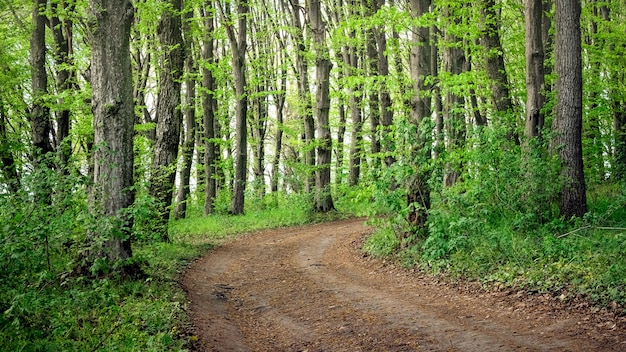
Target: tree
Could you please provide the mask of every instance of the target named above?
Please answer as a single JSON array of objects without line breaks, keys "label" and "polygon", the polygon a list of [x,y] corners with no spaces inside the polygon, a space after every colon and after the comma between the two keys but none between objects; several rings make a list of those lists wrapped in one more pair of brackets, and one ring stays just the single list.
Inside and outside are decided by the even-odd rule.
[{"label": "tree", "polygon": [[509,89],[509,84],[504,61],[504,56],[499,33],[500,29],[500,18],[496,10],[496,0],[483,0],[482,5],[482,14],[485,27],[482,32],[481,41],[485,47],[487,53],[485,63],[487,74],[491,82],[492,98],[494,109],[500,116],[505,115],[512,112],[513,106]]},{"label": "tree", "polygon": [[[414,131],[416,135],[412,137],[411,160],[410,164],[414,171],[412,175],[407,179],[407,205],[409,209],[408,222],[417,229],[424,230],[431,204],[430,189],[428,182],[430,177],[431,139],[430,123],[431,101],[429,93],[429,86],[426,82],[431,73],[430,34],[429,25],[419,25],[413,31],[412,43],[410,57],[410,71],[413,84],[413,95],[411,101],[411,109],[410,114],[411,122],[415,127]],[[411,13],[414,18],[423,18],[430,10],[431,0],[411,0]]]},{"label": "tree", "polygon": [[304,125],[304,143],[305,141],[304,159],[306,167],[305,172],[305,192],[310,193],[316,181],[313,171],[316,163],[315,158],[315,149],[313,145],[315,137],[315,122],[313,116],[312,102],[310,93],[308,61],[307,58],[308,50],[305,39],[302,21],[300,14],[302,9],[298,1],[291,1],[292,28],[291,33],[293,45],[296,47],[296,79],[298,88],[299,104],[298,113],[302,120]]},{"label": "tree", "polygon": [[182,115],[180,108],[181,96],[181,80],[184,68],[184,58],[181,15],[182,5],[182,0],[170,0],[166,9],[162,15],[158,27],[158,35],[162,49],[162,55],[160,59],[160,82],[156,113],[157,123],[152,175],[150,189],[151,194],[157,201],[157,208],[158,214],[154,230],[159,234],[164,241],[169,241],[168,232],[168,225],[173,195],[175,175],[179,144]]},{"label": "tree", "polygon": [[[377,53],[377,68],[380,79],[380,107],[381,111],[380,116],[381,134],[380,139],[385,143],[380,143],[384,154],[384,161],[386,166],[390,166],[394,161],[390,151],[392,151],[391,144],[390,131],[393,124],[393,117],[392,102],[387,82],[389,75],[389,60],[387,54],[387,38],[382,26],[375,26],[373,29],[373,34],[376,41]],[[374,10],[378,11],[384,4],[386,0],[371,0],[374,6]]]},{"label": "tree", "polygon": [[102,257],[112,261],[128,259],[132,256],[131,239],[132,218],[127,210],[134,202],[133,181],[134,156],[133,151],[134,121],[133,87],[130,54],[130,32],[134,11],[130,0],[91,0],[90,9],[93,21],[91,36],[92,55],[91,64],[92,108],[94,116],[94,149],[93,153],[94,165],[94,185],[91,197],[91,208],[103,223],[108,219],[113,226],[108,233],[90,233],[90,240],[95,245],[102,243],[96,239],[101,235],[105,240],[101,247],[89,253],[87,258],[89,265]]},{"label": "tree", "polygon": [[317,151],[318,159],[317,163],[315,203],[314,207],[316,211],[325,212],[335,210],[330,187],[330,172],[332,152],[332,143],[329,122],[330,98],[330,73],[332,65],[330,60],[328,47],[326,41],[326,24],[323,19],[321,11],[321,5],[319,0],[308,0],[309,12],[309,16],[311,23],[311,29],[313,33],[313,47],[315,52],[316,74],[316,96],[315,115],[317,119],[317,130],[318,144]]},{"label": "tree", "polygon": [[[352,129],[350,144],[348,184],[353,187],[359,182],[363,144],[362,127],[363,123],[362,110],[362,96],[363,86],[359,71],[359,62],[361,51],[356,42],[356,28],[349,28],[348,33],[348,40],[349,44],[344,52],[344,63],[347,69],[346,74],[349,83],[348,86],[349,106]],[[359,9],[358,4],[355,0],[348,0],[348,18],[351,19],[361,15],[356,10]]]},{"label": "tree", "polygon": [[542,0],[527,0],[525,6],[526,50],[526,89],[527,93],[526,108],[525,137],[527,141],[538,136],[544,124],[544,118],[543,111],[545,88],[544,59],[544,47],[542,33],[543,13]]},{"label": "tree", "polygon": [[[450,151],[462,151],[464,147],[466,135],[466,128],[464,107],[465,105],[465,98],[457,90],[447,87],[445,97],[444,112],[444,121],[447,139],[447,149]],[[444,46],[443,63],[445,73],[454,77],[460,75],[466,66],[465,63],[466,59],[461,40],[454,31],[455,26],[461,22],[461,17],[457,12],[456,8],[449,4],[444,7],[444,15],[447,21],[449,21],[450,27],[445,30],[444,39]],[[448,161],[446,165],[446,169],[444,177],[444,185],[448,187],[453,185],[461,178],[463,163],[459,161]]]},{"label": "tree", "polygon": [[190,180],[194,149],[196,138],[196,77],[196,65],[194,57],[194,48],[192,35],[190,27],[190,22],[193,16],[194,9],[187,9],[183,26],[185,50],[186,54],[184,63],[185,79],[184,132],[184,141],[182,147],[183,158],[180,181],[180,186],[177,193],[176,202],[175,218],[180,219],[186,217],[187,203],[190,191]]},{"label": "tree", "polygon": [[[60,4],[52,1],[51,6],[52,14],[48,22],[52,31],[55,44],[54,56],[57,67],[56,81],[56,85],[60,95],[68,94],[76,85],[73,81],[72,63],[73,47],[73,22],[70,17],[62,19],[59,14],[64,12],[68,14],[73,12],[75,5],[66,3]],[[60,110],[56,119],[56,146],[61,172],[66,174],[69,159],[71,155],[71,144],[69,139],[71,110],[63,97],[59,101]]]},{"label": "tree", "polygon": [[45,28],[46,18],[44,12],[46,8],[46,0],[34,0],[32,16],[34,25],[32,32],[30,44],[31,66],[31,80],[33,101],[31,109],[31,137],[34,148],[34,159],[37,160],[41,156],[53,151],[50,135],[51,129],[49,108],[45,102],[45,98],[48,93],[48,78],[45,64],[46,55]]},{"label": "tree", "polygon": [[217,156],[217,146],[215,141],[216,135],[216,129],[215,112],[217,102],[215,98],[215,92],[216,86],[213,71],[215,63],[214,52],[214,30],[215,12],[212,6],[212,1],[206,1],[203,8],[204,26],[204,32],[202,54],[202,58],[205,62],[202,67],[202,89],[201,93],[203,116],[203,126],[205,146],[204,162],[205,166],[205,192],[204,215],[211,214],[214,210],[214,200],[217,194],[216,171],[215,163]]},{"label": "tree", "polygon": [[555,56],[555,71],[557,75],[555,117],[553,124],[554,136],[551,147],[558,153],[561,163],[562,188],[560,194],[560,214],[568,219],[574,216],[581,217],[587,212],[586,191],[582,154],[582,59],[580,20],[581,9],[580,0],[557,0],[555,21],[556,27]]},{"label": "tree", "polygon": [[[378,82],[375,84],[370,84],[369,95],[369,113],[371,140],[371,152],[374,157],[372,161],[374,169],[380,166],[380,159],[377,157],[381,150],[381,144],[379,136],[377,132],[380,125],[381,115],[381,103],[380,99],[384,91],[383,87],[379,87],[380,84],[378,79],[380,74],[379,67],[377,41],[379,35],[380,29],[375,26],[370,26],[366,32],[366,43],[367,63],[368,75]],[[377,0],[362,0],[366,15],[369,17],[373,16],[381,6]]]},{"label": "tree", "polygon": [[249,7],[248,2],[244,0],[238,0],[237,3],[238,24],[237,33],[231,24],[232,19],[226,16],[220,4],[220,11],[229,40],[232,54],[232,70],[234,79],[236,102],[235,123],[236,143],[235,162],[234,191],[230,211],[234,215],[239,215],[244,213],[244,193],[247,181],[247,123],[246,123],[248,107],[248,89],[246,79],[246,72],[247,26]]}]

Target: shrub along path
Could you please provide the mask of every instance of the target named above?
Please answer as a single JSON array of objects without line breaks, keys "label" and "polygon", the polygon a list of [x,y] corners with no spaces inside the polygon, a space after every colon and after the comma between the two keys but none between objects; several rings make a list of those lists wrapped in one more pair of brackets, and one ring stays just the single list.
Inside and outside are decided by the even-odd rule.
[{"label": "shrub along path", "polygon": [[190,266],[182,281],[190,300],[190,311],[200,351],[622,351],[626,350],[626,321],[606,310],[595,309],[582,301],[560,302],[558,297],[513,291],[485,292],[473,284],[453,285],[416,271],[406,270],[379,259],[366,257],[359,249],[370,229],[363,224],[363,219],[353,219],[317,225],[264,231],[235,240],[213,250]]}]

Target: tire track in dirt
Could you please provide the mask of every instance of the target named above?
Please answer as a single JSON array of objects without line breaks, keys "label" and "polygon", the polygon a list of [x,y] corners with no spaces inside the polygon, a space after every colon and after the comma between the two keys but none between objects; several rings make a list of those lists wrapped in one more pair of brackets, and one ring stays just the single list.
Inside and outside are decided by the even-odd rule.
[{"label": "tire track in dirt", "polygon": [[356,247],[371,230],[363,224],[363,219],[353,219],[318,225],[265,231],[226,244],[210,252],[191,266],[182,281],[190,300],[190,314],[200,340],[199,350],[215,351],[617,351],[626,347],[622,326],[607,337],[599,340],[595,331],[584,325],[584,317],[570,313],[549,314],[544,311],[521,309],[510,309],[511,303],[489,294],[466,294],[420,273],[413,273],[363,256]]}]

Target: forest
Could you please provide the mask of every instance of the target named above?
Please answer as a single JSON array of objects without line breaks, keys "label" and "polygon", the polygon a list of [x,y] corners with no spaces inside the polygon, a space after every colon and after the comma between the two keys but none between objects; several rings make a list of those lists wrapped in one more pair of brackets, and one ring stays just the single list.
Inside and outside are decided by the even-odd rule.
[{"label": "forest", "polygon": [[195,337],[185,332],[185,298],[176,281],[186,264],[226,238],[260,229],[364,215],[376,229],[362,250],[437,275],[570,298],[578,297],[626,314],[626,2],[621,0],[235,0],[5,0],[0,3],[0,350],[184,350]]}]

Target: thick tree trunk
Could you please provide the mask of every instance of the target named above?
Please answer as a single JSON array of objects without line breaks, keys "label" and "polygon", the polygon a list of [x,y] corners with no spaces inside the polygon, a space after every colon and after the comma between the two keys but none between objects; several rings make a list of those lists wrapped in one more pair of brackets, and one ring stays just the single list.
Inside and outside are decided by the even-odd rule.
[{"label": "thick tree trunk", "polygon": [[[410,113],[411,121],[416,127],[417,135],[413,137],[415,142],[412,146],[411,157],[416,162],[412,162],[412,166],[415,170],[413,176],[406,180],[407,194],[407,205],[410,209],[406,220],[419,231],[425,229],[431,202],[428,181],[430,177],[429,166],[431,155],[431,131],[423,131],[423,126],[431,116],[431,100],[429,96],[430,87],[426,83],[426,79],[431,75],[430,30],[428,26],[420,26],[413,29],[413,33],[410,57],[410,71],[413,84],[413,96],[411,100],[411,109]],[[411,0],[411,13],[414,18],[420,18],[428,13],[430,9],[431,0]]]},{"label": "thick tree trunk", "polygon": [[91,196],[91,208],[99,219],[111,219],[115,229],[106,233],[90,233],[89,240],[93,243],[99,243],[104,236],[105,241],[101,250],[90,253],[88,260],[91,264],[98,258],[107,258],[112,261],[127,259],[132,256],[130,227],[132,229],[132,217],[124,210],[132,205],[134,200],[133,181],[134,154],[133,149],[134,123],[133,84],[132,80],[129,38],[134,11],[130,0],[91,0],[91,14],[95,20],[91,40],[92,59],[91,64],[92,107],[94,116],[94,171],[93,188]]},{"label": "thick tree trunk", "polygon": [[526,0],[525,18],[526,30],[526,88],[527,92],[525,129],[526,145],[532,138],[539,137],[544,124],[544,117],[542,111],[544,103],[545,85],[544,58],[544,47],[542,35],[542,23],[543,19],[542,6],[542,0]]},{"label": "thick tree trunk", "polygon": [[587,212],[586,193],[582,154],[582,57],[580,23],[581,6],[579,0],[556,0],[556,12],[555,71],[557,75],[555,117],[553,125],[554,137],[552,144],[553,150],[557,151],[561,161],[561,172],[563,184],[561,191],[560,213],[566,218],[581,217]]},{"label": "thick tree trunk", "polygon": [[322,17],[320,0],[308,0],[309,10],[309,15],[314,42],[314,48],[316,59],[316,103],[315,114],[317,118],[317,128],[318,144],[317,151],[318,159],[316,175],[316,184],[315,203],[314,207],[316,211],[325,212],[334,210],[334,205],[331,193],[330,184],[330,171],[332,152],[332,138],[329,123],[330,97],[330,73],[332,65],[330,58],[325,36],[326,32],[326,24]]},{"label": "thick tree trunk", "polygon": [[54,151],[50,139],[51,126],[50,121],[50,112],[44,101],[45,96],[48,94],[48,87],[47,74],[45,66],[46,54],[45,32],[46,24],[46,18],[43,12],[46,10],[46,0],[34,0],[32,16],[34,26],[31,35],[30,43],[31,75],[32,98],[33,100],[30,113],[31,131],[31,137],[34,148],[33,158],[36,163],[39,157]]},{"label": "thick tree trunk", "polygon": [[184,67],[184,57],[182,33],[182,24],[180,12],[182,8],[182,0],[171,0],[171,9],[164,11],[160,20],[158,28],[158,35],[161,45],[162,55],[160,63],[160,84],[156,111],[157,123],[150,191],[151,195],[156,198],[158,205],[158,213],[154,229],[164,241],[169,241],[168,229],[173,193],[177,158],[178,154],[182,116],[180,108],[181,96],[181,80]]}]

